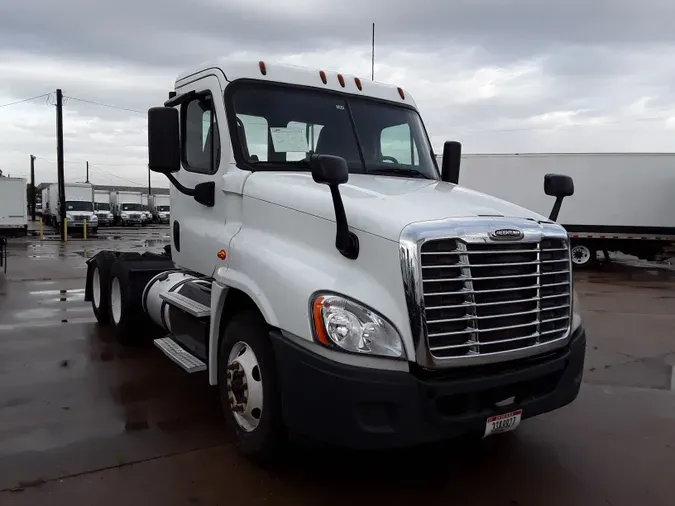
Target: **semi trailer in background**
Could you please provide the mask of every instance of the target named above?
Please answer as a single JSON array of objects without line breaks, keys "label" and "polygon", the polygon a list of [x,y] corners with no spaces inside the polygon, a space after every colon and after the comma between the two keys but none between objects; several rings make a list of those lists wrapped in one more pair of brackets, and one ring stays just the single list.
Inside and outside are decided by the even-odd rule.
[{"label": "semi trailer in background", "polygon": [[650,261],[667,256],[675,240],[675,154],[643,153],[561,153],[557,154],[466,154],[462,156],[462,169],[459,185],[509,201],[538,213],[544,213],[551,203],[541,191],[541,180],[546,173],[557,173],[571,176],[575,184],[575,193],[566,201],[557,221],[568,230],[572,247],[572,260],[576,267],[589,267],[597,263],[597,251],[620,252]]},{"label": "semi trailer in background", "polygon": [[95,212],[98,219],[99,226],[112,226],[114,221],[114,216],[112,212],[110,201],[110,192],[107,190],[95,190],[94,195]]},{"label": "semi trailer in background", "polygon": [[[86,222],[87,231],[96,233],[98,229],[98,218],[94,211],[94,186],[90,183],[65,183],[65,209],[68,229],[83,231]],[[43,213],[43,217],[47,225],[60,228],[61,224],[58,185],[57,183],[51,183],[42,190]]]},{"label": "semi trailer in background", "polygon": [[27,182],[25,178],[0,177],[0,236],[11,236],[26,235],[28,224],[28,207],[26,189]]}]

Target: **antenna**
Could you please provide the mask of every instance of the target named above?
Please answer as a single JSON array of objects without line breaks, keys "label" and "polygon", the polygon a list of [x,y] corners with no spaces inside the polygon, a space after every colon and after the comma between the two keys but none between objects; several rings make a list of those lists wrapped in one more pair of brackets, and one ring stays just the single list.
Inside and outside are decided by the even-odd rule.
[{"label": "antenna", "polygon": [[374,80],[374,72],[375,50],[375,23],[372,23],[372,35],[371,56],[371,80]]}]

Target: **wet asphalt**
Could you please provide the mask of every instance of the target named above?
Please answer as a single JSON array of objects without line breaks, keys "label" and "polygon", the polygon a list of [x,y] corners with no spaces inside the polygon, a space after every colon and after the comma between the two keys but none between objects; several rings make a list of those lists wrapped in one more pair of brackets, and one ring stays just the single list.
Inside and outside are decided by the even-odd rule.
[{"label": "wet asphalt", "polygon": [[238,454],[224,425],[215,393],[202,373],[187,375],[153,347],[122,348],[95,320],[84,295],[85,258],[102,249],[159,250],[168,242],[166,227],[106,230],[96,240],[71,240],[67,244],[36,238],[10,240],[8,274],[0,274],[0,505],[98,505],[140,504],[183,505],[313,504],[546,505],[674,505],[675,499],[675,272],[671,267],[615,262],[591,273],[577,273],[577,285],[589,340],[584,383],[578,400],[561,410],[525,421],[516,432],[474,443],[459,443],[406,451],[370,454],[292,447],[281,468],[266,470],[254,466]]}]

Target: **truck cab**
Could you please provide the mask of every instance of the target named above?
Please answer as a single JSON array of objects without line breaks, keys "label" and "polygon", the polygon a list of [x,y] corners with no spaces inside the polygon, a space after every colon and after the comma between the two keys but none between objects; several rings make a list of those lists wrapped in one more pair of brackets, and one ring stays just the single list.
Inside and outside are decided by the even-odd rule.
[{"label": "truck cab", "polygon": [[[460,154],[459,143],[445,143],[443,167],[438,167],[427,133],[412,96],[402,88],[325,70],[222,60],[203,65],[180,75],[165,105],[149,110],[149,167],[170,179],[171,246],[163,256],[103,252],[89,260],[86,295],[101,323],[113,326],[124,343],[144,338],[138,323],[156,330],[155,345],[188,372],[206,371],[209,384],[218,386],[224,411],[241,450],[253,458],[268,458],[289,433],[357,448],[401,447],[469,435],[482,437],[514,429],[524,419],[564,406],[576,398],[582,378],[586,338],[574,292],[567,232],[552,219],[457,185]],[[556,207],[574,190],[571,180],[548,174],[544,191],[556,198]]]}]

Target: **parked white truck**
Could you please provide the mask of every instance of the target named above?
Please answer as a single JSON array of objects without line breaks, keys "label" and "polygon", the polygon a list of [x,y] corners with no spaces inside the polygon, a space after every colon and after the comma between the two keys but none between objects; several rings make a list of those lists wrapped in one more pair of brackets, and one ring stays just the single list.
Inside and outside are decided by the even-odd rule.
[{"label": "parked white truck", "polygon": [[[163,254],[103,251],[88,260],[85,294],[100,324],[110,325],[123,343],[131,344],[154,336],[156,346],[187,372],[204,371],[209,384],[219,387],[222,406],[240,451],[254,459],[270,459],[288,435],[296,434],[353,448],[392,448],[467,436],[483,437],[517,428],[521,420],[562,407],[576,399],[582,379],[586,338],[574,292],[567,232],[551,219],[515,205],[456,185],[459,173],[460,144],[446,142],[444,164],[439,172],[425,128],[412,98],[404,89],[333,72],[254,62],[244,62],[213,61],[181,74],[163,107],[148,110],[149,168],[169,178],[172,211],[171,242]],[[574,192],[571,178],[548,174],[544,188],[558,203]]]},{"label": "parked white truck", "polygon": [[[77,230],[82,231],[86,222],[87,231],[91,233],[97,233],[98,227],[98,219],[94,211],[94,188],[92,184],[88,183],[65,183],[65,207],[68,230]],[[61,222],[59,200],[58,183],[52,183],[43,189],[42,195],[43,209],[43,216],[47,224],[54,227],[59,228]]]},{"label": "parked white truck", "polygon": [[116,224],[121,224],[122,226],[135,225],[145,225],[142,197],[141,192],[135,191],[112,191],[110,194],[110,200]]},{"label": "parked white truck", "polygon": [[144,224],[149,224],[152,220],[152,215],[150,209],[150,196],[144,193],[141,195],[142,209],[143,213]]},{"label": "parked white truck", "polygon": [[151,196],[150,203],[150,207],[154,220],[160,223],[170,223],[170,195],[160,195],[156,194]]},{"label": "parked white truck", "polygon": [[110,226],[114,224],[114,217],[110,202],[110,192],[107,190],[95,190],[94,195],[96,215],[98,219],[99,226]]},{"label": "parked white truck", "polygon": [[28,219],[27,186],[27,182],[25,178],[5,177],[0,177],[0,236],[23,236],[27,235]]},{"label": "parked white truck", "polygon": [[578,189],[561,212],[559,221],[569,233],[572,245],[572,259],[576,267],[590,267],[596,264],[598,251],[618,251],[647,260],[654,260],[673,248],[675,240],[675,200],[672,195],[675,184],[675,154],[657,153],[561,153],[555,154],[480,154],[463,156],[460,185],[507,200],[539,213],[545,212],[548,202],[541,194],[538,181],[548,172],[556,172],[572,176]]}]

